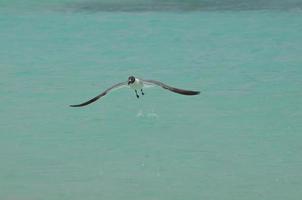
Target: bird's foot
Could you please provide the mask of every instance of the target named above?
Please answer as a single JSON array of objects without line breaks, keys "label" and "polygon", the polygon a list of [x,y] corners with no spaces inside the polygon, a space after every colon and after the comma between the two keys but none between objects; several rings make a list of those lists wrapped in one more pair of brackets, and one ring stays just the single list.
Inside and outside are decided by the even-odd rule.
[{"label": "bird's foot", "polygon": [[139,96],[137,92],[137,90],[135,90],[136,97],[139,98]]}]

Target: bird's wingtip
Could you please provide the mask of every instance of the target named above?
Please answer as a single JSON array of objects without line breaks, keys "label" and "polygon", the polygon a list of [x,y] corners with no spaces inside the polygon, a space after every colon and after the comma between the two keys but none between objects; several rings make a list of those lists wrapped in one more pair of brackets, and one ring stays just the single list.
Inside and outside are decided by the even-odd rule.
[{"label": "bird's wingtip", "polygon": [[69,107],[79,107],[76,105],[69,105]]},{"label": "bird's wingtip", "polygon": [[194,95],[199,95],[200,93],[200,91],[195,91],[191,94]]}]

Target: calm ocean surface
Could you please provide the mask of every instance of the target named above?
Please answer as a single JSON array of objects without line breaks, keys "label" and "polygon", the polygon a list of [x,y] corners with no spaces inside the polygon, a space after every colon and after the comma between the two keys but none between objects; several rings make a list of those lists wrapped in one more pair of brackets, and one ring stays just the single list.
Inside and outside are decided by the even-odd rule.
[{"label": "calm ocean surface", "polygon": [[[297,0],[285,1],[233,1],[229,0],[211,1],[141,1],[70,1],[0,0],[0,200],[176,200],[253,200],[257,199],[276,200],[301,200],[302,194],[302,2]],[[95,96],[116,82],[127,80],[129,75],[164,81],[172,86],[203,91],[200,95],[191,97],[174,94],[158,88],[146,89],[144,96],[137,100],[134,92],[128,89],[115,91],[95,103],[83,108],[72,108],[67,105],[83,102]]]}]

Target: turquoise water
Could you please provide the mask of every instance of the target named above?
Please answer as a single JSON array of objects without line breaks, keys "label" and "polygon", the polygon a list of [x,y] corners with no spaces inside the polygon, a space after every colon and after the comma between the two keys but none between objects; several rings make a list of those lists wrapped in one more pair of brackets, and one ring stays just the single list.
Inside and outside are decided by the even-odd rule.
[{"label": "turquoise water", "polygon": [[[1,1],[0,16],[0,189],[0,200],[78,200],[82,199],[131,200],[181,200],[186,199],[231,200],[278,199],[297,200],[302,198],[302,135],[302,110],[301,106],[302,90],[302,14],[300,1],[282,2],[273,1],[266,4],[235,4],[227,0],[221,7],[213,1],[192,1],[184,5],[177,1],[167,4],[156,1],[149,1],[142,4],[132,1],[124,4],[103,2],[43,1],[34,1]],[[149,79],[161,80],[173,86],[202,91],[199,96],[189,97],[166,92],[158,88],[146,89],[145,96],[137,100],[133,91],[126,89],[115,91],[95,103],[83,108],[72,108],[67,105],[82,102],[95,96],[114,83],[126,80],[130,74]]]}]

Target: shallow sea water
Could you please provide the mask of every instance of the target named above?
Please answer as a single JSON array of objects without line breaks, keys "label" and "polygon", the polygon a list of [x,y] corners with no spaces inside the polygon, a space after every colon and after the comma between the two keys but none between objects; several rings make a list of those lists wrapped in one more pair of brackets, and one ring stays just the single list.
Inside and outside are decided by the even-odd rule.
[{"label": "shallow sea water", "polygon": [[[271,9],[254,5],[249,10],[245,3],[240,7],[220,7],[210,4],[208,8],[203,10],[201,5],[182,5],[177,1],[173,4],[139,4],[133,3],[106,5],[88,1],[77,2],[69,1],[64,2],[56,1],[39,3],[33,1],[1,1],[0,14],[0,199],[13,200],[106,199],[173,200],[193,199],[234,200],[275,199],[299,200],[302,195],[302,144],[302,111],[301,107],[302,89],[302,14],[300,6],[276,6]],[[129,75],[159,80],[176,87],[202,91],[199,96],[188,97],[170,93],[158,88],[147,88],[144,96],[137,100],[134,92],[128,89],[118,90],[91,105],[81,108],[72,108],[67,105],[82,102],[95,96],[114,83],[126,80]],[[299,1],[291,1],[298,5]]]}]

